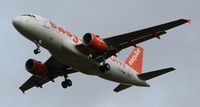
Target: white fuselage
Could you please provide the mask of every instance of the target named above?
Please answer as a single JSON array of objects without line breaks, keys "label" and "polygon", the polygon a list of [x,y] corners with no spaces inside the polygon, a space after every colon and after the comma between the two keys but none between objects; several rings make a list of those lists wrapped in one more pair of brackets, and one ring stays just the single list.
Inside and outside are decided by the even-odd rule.
[{"label": "white fuselage", "polygon": [[102,78],[116,82],[128,85],[147,86],[147,85],[146,81],[140,80],[137,75],[137,74],[131,67],[127,66],[124,62],[120,61],[117,57],[113,56],[107,59],[106,62],[110,65],[111,69],[110,70],[103,73],[100,72],[99,69],[100,64],[93,59],[88,56],[85,55],[78,50],[76,49],[76,45],[81,44],[82,44],[82,40],[75,35],[59,26],[55,24],[51,21],[47,19],[37,15],[35,15],[35,17],[26,16],[22,16],[16,17],[13,21],[14,24],[18,31],[24,36],[34,42],[39,42],[41,46],[47,49],[52,55],[55,58],[61,63],[71,67],[85,74],[92,75],[96,75]]}]

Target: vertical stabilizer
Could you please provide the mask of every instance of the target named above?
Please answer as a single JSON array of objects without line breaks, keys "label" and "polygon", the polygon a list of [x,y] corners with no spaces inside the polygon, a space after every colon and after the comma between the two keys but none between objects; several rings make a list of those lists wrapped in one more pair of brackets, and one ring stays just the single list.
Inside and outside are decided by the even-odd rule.
[{"label": "vertical stabilizer", "polygon": [[135,49],[133,50],[125,61],[126,64],[132,68],[139,74],[143,73],[142,72],[142,68],[143,58],[143,48],[139,46],[135,47],[137,48],[133,48]]}]

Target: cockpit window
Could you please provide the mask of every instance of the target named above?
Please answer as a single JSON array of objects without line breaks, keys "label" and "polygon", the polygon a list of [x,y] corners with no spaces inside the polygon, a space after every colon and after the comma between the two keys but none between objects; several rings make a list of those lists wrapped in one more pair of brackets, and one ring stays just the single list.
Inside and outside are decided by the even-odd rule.
[{"label": "cockpit window", "polygon": [[27,16],[35,18],[37,18],[33,15],[29,14],[25,14],[20,16]]}]

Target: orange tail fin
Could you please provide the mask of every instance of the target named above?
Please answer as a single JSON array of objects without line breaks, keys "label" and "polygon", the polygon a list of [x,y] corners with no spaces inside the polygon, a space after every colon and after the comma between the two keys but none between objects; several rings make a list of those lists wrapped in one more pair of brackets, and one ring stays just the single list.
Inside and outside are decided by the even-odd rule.
[{"label": "orange tail fin", "polygon": [[135,49],[133,50],[125,61],[125,63],[135,70],[138,74],[141,74],[142,73],[142,69],[143,57],[143,48],[139,46],[135,47],[137,48],[133,48]]}]

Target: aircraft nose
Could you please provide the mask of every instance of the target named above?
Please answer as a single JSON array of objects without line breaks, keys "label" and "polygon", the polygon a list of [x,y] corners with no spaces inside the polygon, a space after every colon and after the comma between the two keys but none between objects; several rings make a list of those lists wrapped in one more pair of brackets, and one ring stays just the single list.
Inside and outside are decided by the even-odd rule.
[{"label": "aircraft nose", "polygon": [[22,18],[19,16],[17,17],[15,17],[12,21],[13,26],[17,29],[21,26],[22,22]]}]

